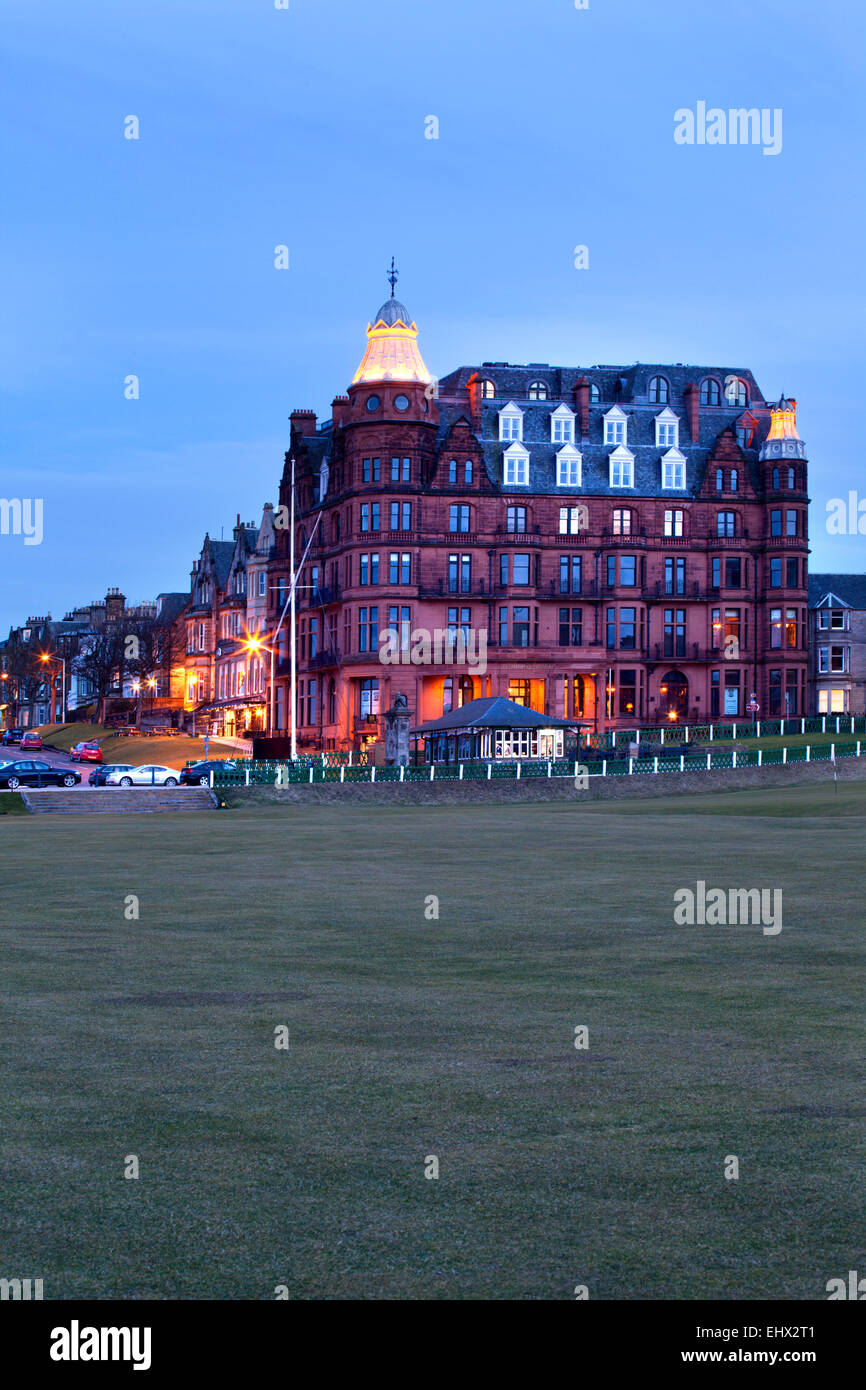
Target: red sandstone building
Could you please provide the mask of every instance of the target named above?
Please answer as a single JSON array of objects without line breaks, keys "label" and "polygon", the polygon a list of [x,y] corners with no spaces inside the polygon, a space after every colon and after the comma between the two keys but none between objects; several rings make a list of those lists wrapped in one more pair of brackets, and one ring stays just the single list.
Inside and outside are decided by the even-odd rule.
[{"label": "red sandstone building", "polygon": [[[419,724],[481,696],[504,695],[543,713],[582,721],[590,729],[748,717],[753,694],[764,716],[807,712],[807,486],[805,450],[796,430],[796,401],[767,402],[747,369],[639,364],[574,368],[492,362],[459,368],[435,382],[419,354],[416,323],[392,294],[367,330],[368,345],[346,395],[334,398],[331,419],[320,424],[312,411],[298,410],[291,417],[298,500],[297,560],[313,538],[298,590],[297,713],[301,749],[360,748],[380,735],[380,717],[402,690]],[[288,581],[288,533],[274,532],[267,629],[275,631]],[[475,662],[448,660],[448,646],[424,645],[423,633],[466,633]],[[289,670],[285,657],[276,666],[276,729],[288,726]],[[279,502],[289,507],[289,454]],[[400,663],[383,662],[379,647],[388,632],[389,651]],[[477,656],[486,638],[486,666]]]}]

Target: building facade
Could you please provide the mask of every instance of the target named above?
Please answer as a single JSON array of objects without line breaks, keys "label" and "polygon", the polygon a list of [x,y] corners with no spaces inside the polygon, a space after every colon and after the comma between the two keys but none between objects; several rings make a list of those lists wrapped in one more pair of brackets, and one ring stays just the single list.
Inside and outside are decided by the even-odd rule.
[{"label": "building facade", "polygon": [[817,714],[844,714],[863,715],[866,711],[866,575],[836,574],[812,574],[809,581],[809,597],[811,632],[811,682],[812,713]]},{"label": "building facade", "polygon": [[[298,590],[297,715],[301,748],[359,748],[379,737],[381,715],[399,691],[407,695],[417,723],[432,720],[474,698],[503,695],[552,716],[577,719],[592,729],[750,717],[756,706],[766,714],[805,714],[808,700],[807,464],[793,400],[767,401],[748,369],[641,364],[574,368],[492,362],[460,368],[434,382],[418,350],[416,323],[393,296],[367,328],[367,348],[346,395],[334,398],[331,419],[320,424],[311,410],[295,410],[279,503],[289,507],[289,459],[294,457],[298,503],[297,558],[309,547]],[[289,575],[287,531],[274,538],[268,626],[273,631]],[[277,664],[276,729],[288,726],[288,661]]]}]

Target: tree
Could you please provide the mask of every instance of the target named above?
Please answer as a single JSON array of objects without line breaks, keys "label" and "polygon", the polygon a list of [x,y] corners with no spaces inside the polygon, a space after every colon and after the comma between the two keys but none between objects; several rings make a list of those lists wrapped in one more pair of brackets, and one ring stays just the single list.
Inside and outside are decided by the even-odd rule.
[{"label": "tree", "polygon": [[74,659],[74,665],[77,672],[92,685],[96,695],[97,703],[96,722],[104,722],[108,696],[122,681],[124,665],[124,637],[127,624],[121,621],[107,624],[102,628],[88,634],[82,638],[78,655]]}]

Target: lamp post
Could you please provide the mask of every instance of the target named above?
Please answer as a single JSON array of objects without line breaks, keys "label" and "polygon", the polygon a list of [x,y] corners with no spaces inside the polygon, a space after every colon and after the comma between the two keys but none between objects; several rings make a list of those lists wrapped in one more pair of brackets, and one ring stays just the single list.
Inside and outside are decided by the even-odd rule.
[{"label": "lamp post", "polygon": [[[66,717],[66,660],[53,654],[43,653],[40,656],[40,662],[45,663],[51,661],[55,661],[60,663],[62,669],[61,674],[62,678],[61,691],[61,723],[65,723]],[[56,690],[52,681],[52,714],[56,714]]]},{"label": "lamp post", "polygon": [[137,705],[137,715],[136,726],[140,729],[141,715],[141,685],[140,681],[133,681],[131,686],[132,694],[138,696]]}]

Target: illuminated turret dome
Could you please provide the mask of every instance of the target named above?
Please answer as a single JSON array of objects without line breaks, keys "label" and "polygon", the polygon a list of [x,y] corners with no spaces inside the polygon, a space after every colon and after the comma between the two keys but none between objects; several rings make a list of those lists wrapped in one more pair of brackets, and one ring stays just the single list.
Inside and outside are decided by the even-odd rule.
[{"label": "illuminated turret dome", "polygon": [[768,435],[761,448],[759,456],[761,460],[776,458],[806,458],[805,446],[799,436],[796,421],[796,400],[786,399],[783,394],[778,402],[770,405],[771,415],[771,425]]},{"label": "illuminated turret dome", "polygon": [[392,257],[391,273],[392,297],[382,305],[367,329],[368,344],[363,358],[352,380],[352,385],[389,381],[427,384],[433,379],[421,356],[417,343],[418,329],[404,305],[395,298],[393,292],[397,277]]}]

